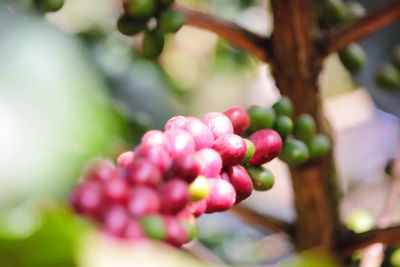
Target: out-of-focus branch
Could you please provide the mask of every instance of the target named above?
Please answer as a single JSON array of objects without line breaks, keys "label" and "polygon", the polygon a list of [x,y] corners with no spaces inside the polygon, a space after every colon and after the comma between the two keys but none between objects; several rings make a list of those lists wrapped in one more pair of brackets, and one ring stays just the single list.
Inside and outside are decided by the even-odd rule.
[{"label": "out-of-focus branch", "polygon": [[258,212],[249,208],[242,206],[234,206],[230,211],[241,218],[243,220],[248,223],[255,224],[267,229],[268,229],[277,233],[283,233],[293,237],[294,234],[294,228],[292,224],[283,220],[275,218],[271,216],[265,215]]},{"label": "out-of-focus branch", "polygon": [[261,60],[267,62],[269,61],[270,43],[269,38],[260,36],[247,30],[234,23],[218,18],[214,16],[197,11],[175,3],[174,8],[184,14],[187,19],[187,25],[190,25],[213,32],[225,39],[234,45],[244,50],[253,54]]},{"label": "out-of-focus branch", "polygon": [[221,266],[219,267],[227,266],[221,259],[198,241],[197,240],[193,240],[193,241],[185,245],[184,245],[183,249],[185,250],[194,257],[202,261],[203,262],[214,265]]},{"label": "out-of-focus branch", "polygon": [[329,54],[344,48],[348,45],[353,42],[361,39],[378,30],[387,25],[400,18],[400,0],[395,0],[390,2],[386,5],[380,8],[375,9],[365,16],[349,24],[339,28],[331,32],[327,33],[327,35],[323,37],[322,44],[322,49],[321,56],[324,57]]}]

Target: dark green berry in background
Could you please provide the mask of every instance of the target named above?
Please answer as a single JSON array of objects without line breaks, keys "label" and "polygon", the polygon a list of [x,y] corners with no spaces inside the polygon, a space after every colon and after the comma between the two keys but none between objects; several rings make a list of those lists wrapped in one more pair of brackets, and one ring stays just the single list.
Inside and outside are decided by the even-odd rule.
[{"label": "dark green berry in background", "polygon": [[163,49],[164,45],[164,35],[160,32],[156,30],[152,30],[154,31],[145,32],[145,34],[142,43],[142,52],[143,56],[150,59],[154,59],[158,57],[161,53]]},{"label": "dark green berry in background", "polygon": [[284,139],[292,133],[293,129],[293,122],[290,117],[283,115],[279,115],[276,120],[275,123],[274,129],[278,132],[280,136]]},{"label": "dark green berry in background", "polygon": [[392,158],[388,160],[385,166],[385,170],[384,168],[386,174],[390,176],[392,175],[393,166],[394,166],[395,159]]},{"label": "dark green berry in background", "polygon": [[385,64],[379,68],[375,75],[375,81],[378,86],[383,89],[389,90],[390,91],[394,91],[400,89],[400,72],[397,68],[390,64]]},{"label": "dark green berry in background", "polygon": [[275,111],[277,115],[284,115],[290,117],[292,116],[293,110],[293,105],[291,101],[288,97],[284,96],[272,106]]},{"label": "dark green berry in background", "polygon": [[166,236],[166,227],[164,222],[161,216],[155,215],[150,215],[152,216],[147,216],[143,217],[140,219],[140,223],[144,232],[146,236],[152,239],[159,240],[165,240]]},{"label": "dark green berry in background", "polygon": [[244,140],[246,144],[246,152],[245,156],[243,160],[243,162],[248,162],[253,156],[255,152],[255,147],[253,143],[249,140],[245,138],[244,139]]},{"label": "dark green berry in background", "polygon": [[356,73],[362,69],[366,62],[366,56],[364,51],[358,44],[354,43],[352,43],[344,49],[339,52],[338,54],[340,59],[342,63],[345,67],[348,70],[352,73]]},{"label": "dark green berry in background", "polygon": [[246,168],[253,182],[253,188],[256,190],[261,191],[265,191],[270,189],[274,186],[275,179],[273,175],[268,169],[261,167],[250,166]]},{"label": "dark green berry in background", "polygon": [[160,5],[164,6],[168,6],[172,4],[174,1],[175,0],[159,0]]},{"label": "dark green berry in background", "polygon": [[143,20],[138,20],[129,15],[125,14],[118,19],[117,24],[118,31],[127,36],[132,36],[146,29],[147,21],[147,19]]},{"label": "dark green berry in background", "polygon": [[35,0],[35,4],[41,11],[46,12],[53,12],[57,11],[62,8],[62,7],[64,4],[64,0]]},{"label": "dark green berry in background", "polygon": [[172,9],[168,9],[164,11],[163,11],[159,17],[158,20],[158,29],[164,32],[176,32],[182,27],[186,20],[186,18],[183,14],[178,11]]},{"label": "dark green berry in background", "polygon": [[315,159],[320,158],[328,154],[331,149],[331,142],[327,136],[323,134],[318,134],[313,137],[312,137],[308,143],[308,146],[310,158]]},{"label": "dark green berry in background", "polygon": [[126,12],[130,15],[136,18],[147,18],[151,16],[155,13],[157,6],[156,0],[129,0],[126,6]]},{"label": "dark green berry in background", "polygon": [[320,18],[322,22],[326,25],[333,25],[346,21],[349,16],[349,13],[347,8],[345,4],[340,0],[323,0],[321,4],[320,13]]},{"label": "dark green berry in background", "polygon": [[189,223],[188,221],[183,220],[181,221],[180,221],[185,230],[186,234],[187,234],[188,240],[193,240],[197,235],[197,230],[196,226]]},{"label": "dark green berry in background", "polygon": [[312,138],[315,135],[316,131],[316,125],[314,119],[308,114],[301,114],[296,120],[294,124],[294,126],[293,133],[296,138],[302,141],[306,142]]},{"label": "dark green berry in background", "polygon": [[280,159],[285,162],[289,164],[289,165],[298,166],[306,162],[309,158],[309,152],[307,147],[304,142],[294,139],[290,139],[292,140],[286,140],[283,146],[283,148],[279,156]]},{"label": "dark green berry in background", "polygon": [[365,16],[366,12],[366,11],[363,5],[358,2],[352,1],[347,1],[345,4],[347,8],[348,12],[348,18],[349,20],[353,20]]},{"label": "dark green berry in background", "polygon": [[255,131],[263,129],[272,129],[274,125],[276,117],[275,112],[272,108],[267,108],[256,105],[251,107],[248,110],[248,114],[250,118],[250,124],[249,129],[254,132]]},{"label": "dark green berry in background", "polygon": [[400,72],[400,45],[398,45],[394,48],[393,52],[392,61],[393,63],[398,69]]}]

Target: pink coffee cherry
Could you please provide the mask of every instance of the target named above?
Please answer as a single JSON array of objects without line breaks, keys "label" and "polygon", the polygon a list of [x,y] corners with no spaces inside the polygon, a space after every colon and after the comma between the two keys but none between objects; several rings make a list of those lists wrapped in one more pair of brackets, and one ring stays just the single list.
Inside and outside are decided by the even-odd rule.
[{"label": "pink coffee cherry", "polygon": [[115,167],[113,163],[107,160],[100,159],[96,159],[91,162],[90,163],[84,171],[83,175],[84,179],[101,180],[106,180],[114,176],[115,171]]},{"label": "pink coffee cherry", "polygon": [[206,125],[200,120],[196,118],[192,117],[188,117],[187,116],[186,121],[182,127],[181,128],[191,134],[194,140],[195,144],[195,149],[198,150],[204,148],[209,148],[213,145],[214,141],[213,135],[212,134]]},{"label": "pink coffee cherry", "polygon": [[193,215],[193,216],[198,217],[205,213],[205,212],[207,208],[207,203],[206,199],[205,199],[197,201],[189,203],[189,207],[190,211]]},{"label": "pink coffee cherry", "polygon": [[176,247],[180,247],[189,240],[185,229],[178,219],[176,217],[170,216],[164,216],[163,218],[165,223],[166,231],[166,242]]},{"label": "pink coffee cherry", "polygon": [[103,200],[102,189],[100,182],[95,180],[86,180],[76,188],[71,196],[70,200],[73,207],[77,213],[83,215],[91,217],[97,217],[97,216],[101,210],[103,204]]},{"label": "pink coffee cherry", "polygon": [[135,220],[131,219],[130,219],[126,226],[124,230],[123,237],[128,238],[126,239],[134,241],[139,240],[145,238],[145,235],[141,226],[139,222]]},{"label": "pink coffee cherry", "polygon": [[135,154],[134,151],[126,151],[119,155],[119,157],[117,159],[117,165],[120,166],[126,166],[132,163],[134,159]]},{"label": "pink coffee cherry", "polygon": [[202,121],[210,130],[215,140],[220,136],[226,134],[232,134],[233,132],[233,127],[231,122],[228,117],[223,114],[224,113],[214,112],[209,112],[211,113],[207,113],[203,118]]},{"label": "pink coffee cherry", "polygon": [[239,165],[235,165],[237,166],[232,166],[227,168],[227,173],[229,177],[229,180],[236,192],[236,199],[235,204],[237,204],[251,195],[253,188],[253,184],[251,179],[245,168]]},{"label": "pink coffee cherry", "polygon": [[228,182],[222,179],[209,179],[211,186],[211,190],[206,200],[207,204],[206,213],[220,212],[225,211],[232,207],[234,205],[236,198],[236,194],[235,190],[232,185]]},{"label": "pink coffee cherry", "polygon": [[185,207],[189,200],[189,196],[188,185],[187,183],[179,179],[174,179],[169,181],[162,187],[160,191],[161,201],[161,212],[165,214],[175,214],[181,211]]},{"label": "pink coffee cherry", "polygon": [[103,229],[106,233],[111,235],[115,237],[122,237],[124,233],[124,231],[129,221],[129,216],[127,211],[125,207],[118,205],[114,205],[110,206],[106,209],[105,210],[102,215],[102,225]]},{"label": "pink coffee cherry", "polygon": [[168,151],[168,141],[163,132],[158,130],[150,130],[144,134],[141,140],[141,145],[151,145],[160,146],[167,151]]},{"label": "pink coffee cherry", "polygon": [[162,177],[158,167],[149,160],[139,158],[139,159],[135,160],[131,165],[127,166],[126,172],[125,176],[127,181],[130,185],[144,185],[154,187],[158,185],[161,181]]},{"label": "pink coffee cherry", "polygon": [[170,179],[177,178],[181,179],[187,182],[187,183],[191,183],[199,174],[200,169],[199,166],[196,161],[194,155],[190,153],[191,154],[181,154],[176,156],[171,162],[170,166],[167,171],[166,174],[166,179]]},{"label": "pink coffee cherry", "polygon": [[140,159],[142,158],[147,160],[151,162],[156,165],[159,168],[160,172],[163,172],[168,164],[170,159],[168,154],[165,149],[161,146],[155,145],[141,145],[136,149],[135,153],[135,157],[136,159]]},{"label": "pink coffee cherry", "polygon": [[225,115],[229,118],[232,123],[234,129],[234,133],[238,135],[240,135],[244,133],[248,128],[250,124],[250,119],[248,114],[246,110],[240,107],[233,107],[224,112],[224,116]]},{"label": "pink coffee cherry", "polygon": [[190,212],[189,206],[191,202],[189,202],[185,208],[184,208],[176,214],[174,216],[180,220],[189,220],[189,219],[192,215],[191,210]]},{"label": "pink coffee cherry", "polygon": [[164,127],[164,131],[171,130],[169,129],[181,128],[184,124],[186,121],[186,117],[182,116],[175,116],[168,120]]},{"label": "pink coffee cherry", "polygon": [[129,199],[127,204],[127,208],[130,215],[135,216],[142,216],[154,214],[159,212],[161,203],[160,204],[160,199],[158,193],[154,189],[144,186],[136,186],[131,190]]},{"label": "pink coffee cherry", "polygon": [[126,203],[129,193],[129,189],[126,180],[116,175],[114,177],[104,182],[102,186],[103,188],[103,195],[104,199],[106,202],[117,203]]},{"label": "pink coffee cherry", "polygon": [[209,148],[205,148],[198,151],[194,154],[196,161],[198,164],[200,169],[199,174],[205,176],[205,177],[214,178],[218,177],[222,167],[222,160],[220,155],[214,150]]},{"label": "pink coffee cherry", "polygon": [[219,153],[222,159],[223,165],[224,167],[228,166],[232,166],[241,163],[245,156],[247,148],[243,138],[237,135],[233,134],[225,134],[217,138],[212,148]]},{"label": "pink coffee cherry", "polygon": [[168,130],[164,133],[168,140],[169,146],[169,154],[172,158],[182,153],[184,154],[187,153],[192,153],[195,149],[195,145],[193,137],[187,132],[181,129],[172,129]]},{"label": "pink coffee cherry", "polygon": [[282,140],[280,136],[276,131],[268,129],[264,129],[266,130],[261,130],[257,131],[250,135],[248,139],[254,143],[255,148],[255,152],[253,156],[249,161],[250,164],[256,165],[260,165],[265,163],[271,160],[277,156],[280,152],[282,148]]}]

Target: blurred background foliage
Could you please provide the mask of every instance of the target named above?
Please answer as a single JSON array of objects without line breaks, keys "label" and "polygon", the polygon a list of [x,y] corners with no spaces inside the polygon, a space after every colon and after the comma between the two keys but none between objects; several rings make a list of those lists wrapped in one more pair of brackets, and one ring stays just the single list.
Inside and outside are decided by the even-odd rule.
[{"label": "blurred background foliage", "polygon": [[[254,104],[271,105],[279,96],[267,66],[208,32],[185,26],[175,35],[168,38],[166,47],[158,62],[143,59],[136,53],[141,36],[131,39],[118,33],[114,25],[122,9],[116,0],[68,0],[60,11],[43,15],[35,10],[31,0],[3,0],[0,5],[0,177],[0,267],[16,266],[161,266],[140,264],[132,265],[133,251],[130,245],[121,249],[111,241],[92,236],[93,228],[73,215],[66,204],[68,195],[88,160],[94,157],[104,157],[114,160],[119,153],[132,148],[146,130],[153,128],[160,129],[169,117],[179,114],[200,116],[209,111],[221,111],[234,105],[247,106]],[[293,247],[283,238],[246,225],[226,213],[204,217],[199,220],[200,241],[206,247],[228,264],[244,266],[273,266],[282,260],[290,266],[336,266],[329,258],[307,255],[293,260]],[[361,132],[370,134],[358,141],[365,148],[348,156],[339,157],[339,169],[345,178],[345,191],[361,180],[367,180],[379,172],[386,159],[394,154],[393,144],[397,134],[397,119],[372,107],[366,98],[355,97],[355,103],[362,106],[361,114],[372,113],[374,117],[356,127],[349,127],[336,133],[339,139],[336,154],[344,155],[349,152],[349,144],[354,143]],[[378,106],[398,116],[398,94],[389,94],[376,88],[370,78],[378,62],[388,61],[390,46],[400,42],[400,35],[392,35],[398,28],[398,22],[361,42],[369,57],[367,66],[357,75],[355,83],[334,54],[326,61],[321,80],[323,93],[326,98],[350,93],[361,85],[367,89]],[[271,35],[272,24],[268,1],[258,0],[185,0],[180,2],[235,22],[261,35]],[[244,203],[287,219],[294,217],[286,168],[279,162],[272,162],[272,167],[282,178],[268,198],[257,194]],[[365,156],[355,163],[353,159],[372,149],[367,143],[379,139],[382,132],[377,133],[372,130],[381,127],[388,136],[384,147],[372,147],[380,151],[379,158],[374,158],[373,171],[364,168]],[[165,260],[163,266],[179,266],[203,266],[199,262],[162,246],[160,257]],[[353,195],[343,209],[349,212],[360,203],[357,197],[362,191]],[[119,256],[119,263],[111,256],[101,262],[97,257],[111,251]],[[336,101],[328,113],[333,114],[338,107]],[[335,117],[336,121],[343,123],[342,117]],[[367,1],[362,2],[368,7],[373,6]],[[148,252],[154,253],[154,246]]]}]

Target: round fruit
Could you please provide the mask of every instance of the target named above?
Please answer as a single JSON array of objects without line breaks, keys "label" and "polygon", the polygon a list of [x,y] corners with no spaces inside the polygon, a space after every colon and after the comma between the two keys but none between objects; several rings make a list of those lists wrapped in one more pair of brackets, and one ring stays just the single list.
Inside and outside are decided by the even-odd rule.
[{"label": "round fruit", "polygon": [[120,237],[123,236],[126,227],[130,219],[128,215],[127,211],[124,206],[114,205],[116,206],[111,206],[107,209],[105,211],[102,215],[102,222],[103,230],[107,233],[111,235],[116,237]]},{"label": "round fruit", "polygon": [[339,52],[339,57],[342,63],[348,71],[349,70],[352,74],[356,73],[361,70],[361,68],[365,65],[366,61],[366,56],[364,51],[361,46],[355,43],[352,43],[344,49]]},{"label": "round fruit", "polygon": [[248,162],[253,156],[255,152],[255,147],[253,143],[253,142],[248,139],[244,138],[243,140],[245,141],[246,145],[246,152],[245,156],[243,160],[243,162]]},{"label": "round fruit", "polygon": [[147,21],[145,20],[137,20],[126,14],[124,14],[118,19],[117,23],[117,27],[119,32],[123,34],[128,36],[132,36],[146,29]]},{"label": "round fruit", "polygon": [[392,61],[395,66],[400,70],[400,45],[398,45],[394,48],[393,52]]},{"label": "round fruit", "polygon": [[185,207],[189,200],[189,191],[187,183],[179,179],[174,179],[169,181],[162,187],[160,191],[161,199],[161,212],[165,214],[175,214],[182,210]]},{"label": "round fruit", "polygon": [[132,151],[128,151],[124,152],[118,156],[117,161],[118,166],[127,166],[131,164],[133,162],[135,153]]},{"label": "round fruit", "polygon": [[307,147],[302,141],[294,139],[291,140],[286,140],[281,153],[279,156],[280,159],[285,162],[291,165],[297,166],[302,164],[309,159],[309,152]]},{"label": "round fruit", "polygon": [[315,135],[316,131],[316,125],[314,119],[308,114],[301,114],[297,119],[294,124],[294,126],[293,133],[296,138],[302,141],[306,142]]},{"label": "round fruit", "polygon": [[136,186],[131,190],[127,205],[128,212],[133,216],[141,216],[154,214],[159,212],[161,203],[159,196],[156,191],[151,188],[144,186]]},{"label": "round fruit", "polygon": [[391,254],[390,259],[391,266],[395,267],[399,267],[400,265],[400,249],[398,248]]},{"label": "round fruit", "polygon": [[166,242],[174,246],[179,247],[181,246],[188,241],[188,238],[187,233],[185,228],[180,221],[176,218],[172,216],[164,216],[164,219],[166,231]]},{"label": "round fruit", "polygon": [[161,31],[166,32],[177,32],[183,25],[186,21],[186,17],[180,12],[172,9],[168,9],[161,13],[161,14],[158,19],[158,26]]},{"label": "round fruit", "polygon": [[143,185],[155,187],[159,184],[162,178],[161,173],[155,164],[148,160],[141,158],[137,159],[128,166],[126,172],[126,179],[130,185]]},{"label": "round fruit", "polygon": [[122,179],[120,176],[116,176],[104,182],[103,187],[103,192],[104,198],[107,202],[116,203],[122,203],[120,204],[126,203],[127,200],[129,195],[129,191],[128,186],[125,179]]},{"label": "round fruit", "polygon": [[128,0],[128,2],[126,6],[126,12],[130,15],[135,17],[136,18],[145,18],[149,17],[155,13],[156,9],[156,0]]},{"label": "round fruit", "polygon": [[320,13],[320,17],[322,22],[327,25],[334,25],[343,22],[348,18],[349,14],[346,5],[341,1],[343,0],[324,0],[321,5]]},{"label": "round fruit", "polygon": [[253,182],[253,188],[256,190],[261,191],[265,191],[270,189],[273,187],[275,180],[273,174],[267,169],[262,167],[248,166],[247,170]]},{"label": "round fruit", "polygon": [[240,135],[244,133],[248,128],[250,124],[250,119],[248,113],[243,108],[239,107],[236,107],[229,109],[223,113],[231,120],[234,130],[234,134]]},{"label": "round fruit", "polygon": [[138,240],[144,238],[144,233],[142,228],[139,222],[135,220],[130,219],[128,223],[125,228],[123,236],[128,239],[131,240]]},{"label": "round fruit", "polygon": [[113,177],[115,173],[115,167],[111,162],[106,160],[96,159],[89,163],[89,164],[86,168],[83,173],[83,178],[86,180],[95,180],[102,181],[107,180]]},{"label": "round fruit", "polygon": [[255,131],[265,129],[270,129],[273,127],[275,120],[276,115],[274,110],[271,108],[266,108],[259,106],[255,105],[248,109],[248,113],[250,118],[250,127],[249,125],[250,130],[254,132]]},{"label": "round fruit", "polygon": [[207,178],[203,176],[198,176],[189,186],[189,193],[191,201],[198,201],[206,198],[208,195],[210,191],[210,184]]},{"label": "round fruit", "polygon": [[350,213],[350,214],[346,221],[346,224],[348,228],[357,233],[361,233],[369,230],[373,228],[374,224],[374,221],[371,215],[367,212],[363,210],[355,210]]},{"label": "round fruit", "polygon": [[207,206],[206,213],[220,212],[227,210],[233,206],[235,202],[236,198],[236,193],[234,188],[229,182],[222,179],[209,179],[211,190],[207,198],[206,197]]},{"label": "round fruit", "polygon": [[189,203],[189,209],[191,214],[193,214],[193,216],[198,217],[206,212],[207,204],[206,199],[203,199],[198,201]]},{"label": "round fruit", "polygon": [[275,124],[274,129],[278,132],[282,139],[284,139],[293,132],[293,122],[290,118],[290,117],[283,115],[279,115],[276,120]]},{"label": "round fruit", "polygon": [[164,148],[162,146],[158,145],[149,145],[143,144],[139,146],[135,152],[135,156],[136,160],[142,159],[146,159],[154,164],[159,168],[160,172],[163,172],[166,168],[170,160],[168,154]]},{"label": "round fruit", "polygon": [[216,151],[220,154],[224,167],[237,165],[244,159],[246,152],[246,144],[242,137],[234,134],[225,134],[218,137],[214,143],[213,148]]},{"label": "round fruit", "polygon": [[276,115],[282,115],[286,116],[291,117],[293,112],[293,105],[291,101],[288,97],[284,96],[272,106],[276,113]]},{"label": "round fruit", "polygon": [[229,177],[229,180],[236,192],[236,199],[235,204],[237,204],[251,195],[253,187],[253,183],[249,175],[245,169],[241,166],[239,165],[235,165],[237,166],[228,167],[227,169],[227,173]]},{"label": "round fruit", "polygon": [[165,131],[176,128],[180,128],[184,125],[187,120],[187,118],[183,116],[175,116],[173,117],[167,121],[164,127],[164,129]]},{"label": "round fruit", "polygon": [[312,137],[308,143],[309,154],[312,159],[320,158],[328,154],[331,148],[331,142],[327,136],[323,134],[318,134],[313,137]]},{"label": "round fruit", "polygon": [[87,216],[96,217],[101,209],[103,202],[102,188],[101,187],[100,182],[92,180],[88,180],[81,184],[73,193],[71,197],[71,204],[77,213]]},{"label": "round fruit", "polygon": [[216,112],[211,112],[207,114],[202,118],[202,122],[207,126],[213,135],[213,136],[215,140],[220,136],[226,134],[232,134],[233,132],[233,128],[232,124],[230,120],[227,116],[222,113]]},{"label": "round fruit", "polygon": [[175,157],[172,161],[165,175],[166,179],[181,179],[189,183],[193,182],[199,174],[200,170],[199,166],[195,159],[194,154],[180,154]]},{"label": "round fruit", "polygon": [[199,174],[209,178],[217,178],[222,168],[222,161],[221,157],[215,150],[207,148],[197,151],[194,155],[197,163],[198,163],[200,170],[199,169]]},{"label": "round fruit", "polygon": [[158,130],[150,130],[143,135],[141,139],[141,145],[151,145],[160,146],[166,151],[168,151],[168,140],[164,134],[164,133]]},{"label": "round fruit", "polygon": [[250,137],[249,135],[249,140],[252,141],[255,147],[255,152],[253,156],[249,161],[250,164],[256,165],[260,165],[265,163],[271,160],[277,156],[280,152],[282,148],[282,140],[278,133],[274,130],[266,129],[267,130],[262,130],[254,132]]},{"label": "round fruit", "polygon": [[146,216],[141,218],[140,221],[141,226],[146,236],[152,239],[159,240],[165,240],[166,236],[166,226],[162,217],[158,215],[152,215],[150,216]]},{"label": "round fruit", "polygon": [[379,68],[375,75],[375,81],[377,85],[383,89],[386,89],[392,91],[399,89],[400,85],[400,72],[393,65],[389,64],[385,64]]},{"label": "round fruit", "polygon": [[181,222],[183,226],[184,227],[187,234],[188,239],[187,241],[193,240],[197,235],[197,229],[195,225],[190,223],[190,222],[185,220],[181,220]]},{"label": "round fruit", "polygon": [[214,142],[214,138],[211,132],[207,126],[200,120],[196,118],[192,117],[186,117],[186,121],[185,122],[180,128],[186,131],[191,134],[194,140],[195,144],[195,149],[198,150],[204,148],[211,148]]},{"label": "round fruit", "polygon": [[62,8],[64,4],[64,0],[35,0],[35,3],[38,8],[44,12],[53,12],[57,11]]},{"label": "round fruit", "polygon": [[348,10],[348,19],[351,20],[365,16],[366,12],[366,11],[363,5],[358,2],[353,1],[349,1],[345,3],[345,4]]},{"label": "round fruit", "polygon": [[142,42],[142,52],[143,56],[150,59],[154,59],[158,57],[161,53],[164,47],[164,35],[160,32],[155,30],[153,31],[146,31]]},{"label": "round fruit", "polygon": [[169,147],[169,154],[172,158],[180,154],[186,154],[194,152],[195,148],[195,143],[193,137],[187,132],[181,129],[172,129],[165,131],[165,135],[168,141]]}]

